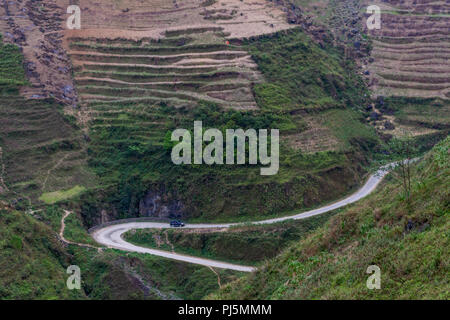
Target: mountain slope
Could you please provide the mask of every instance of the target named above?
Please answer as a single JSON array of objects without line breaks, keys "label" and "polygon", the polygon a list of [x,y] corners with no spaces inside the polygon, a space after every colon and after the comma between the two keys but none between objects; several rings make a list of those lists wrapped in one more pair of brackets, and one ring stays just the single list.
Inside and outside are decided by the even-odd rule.
[{"label": "mountain slope", "polygon": [[[148,256],[129,257],[121,252],[100,252],[96,250],[64,245],[57,235],[61,227],[62,207],[48,205],[58,201],[65,201],[83,191],[83,187],[70,187],[76,185],[84,185],[87,180],[93,184],[95,180],[84,167],[85,153],[82,147],[84,140],[80,131],[69,116],[63,115],[61,105],[51,99],[26,99],[19,95],[19,90],[26,82],[21,50],[15,45],[3,43],[0,38],[0,232],[0,299],[155,299],[179,297],[198,298],[216,289],[219,275],[223,284],[236,276],[233,272],[213,271],[205,267],[190,266]],[[74,215],[66,220],[65,237],[72,241],[85,242],[89,236],[79,218]],[[82,290],[69,291],[66,286],[67,275],[66,268],[70,265],[78,265],[81,270]],[[69,191],[46,192],[65,189]],[[39,210],[29,210],[39,206]]]},{"label": "mountain slope", "polygon": [[76,290],[71,291],[66,288],[66,269],[70,264],[70,257],[63,247],[56,234],[45,224],[22,212],[15,211],[1,203],[0,205],[0,299],[68,299],[83,298],[85,292]]},{"label": "mountain slope", "polygon": [[[146,216],[210,220],[246,219],[250,216],[270,216],[332,200],[358,186],[370,153],[379,142],[374,130],[367,124],[361,111],[369,95],[353,64],[341,51],[325,40],[318,44],[306,33],[287,22],[284,7],[262,0],[246,3],[237,0],[165,2],[119,1],[80,1],[82,30],[66,30],[59,14],[70,2],[66,0],[45,0],[45,6],[30,11],[33,1],[3,4],[1,9],[8,21],[0,24],[7,42],[18,44],[23,53],[26,75],[33,87],[19,91],[34,99],[26,100],[21,97],[4,97],[0,103],[0,142],[4,167],[3,182],[10,191],[5,200],[23,203],[22,207],[64,203],[80,210],[85,223],[89,226],[119,218]],[[170,133],[177,128],[191,129],[195,120],[202,120],[205,128],[281,129],[280,171],[277,176],[261,177],[257,166],[177,166],[172,163]],[[54,73],[71,79],[54,79],[64,85],[60,88],[42,77],[34,77],[35,73],[45,75]],[[51,95],[70,104],[64,108],[54,101],[39,99]],[[30,53],[30,47],[45,38],[40,52]],[[45,72],[40,69],[47,64]]]},{"label": "mountain slope", "polygon": [[[305,239],[290,247],[255,273],[230,284],[208,298],[231,299],[426,299],[450,299],[450,285],[448,277],[450,269],[450,212],[449,201],[450,167],[449,156],[450,138],[447,139],[437,145],[414,169],[411,200],[408,205],[400,186],[390,177],[376,194],[336,215],[328,223]],[[378,265],[381,270],[381,290],[368,290],[365,285],[369,275],[365,273],[369,265]]]},{"label": "mountain slope", "polygon": [[418,1],[408,0],[404,1],[391,0],[387,1],[374,1],[366,2],[380,6],[381,10],[381,29],[368,31],[373,41],[372,61],[368,66],[371,73],[371,87],[377,95],[434,98],[438,97],[444,100],[450,99],[449,56],[449,34],[450,30],[449,25],[450,19],[448,2],[440,1]]},{"label": "mountain slope", "polygon": [[[250,84],[258,108],[251,110],[232,109],[229,102],[218,104],[213,101],[189,101],[188,105],[180,104],[179,100],[167,103],[152,90],[142,90],[142,98],[119,101],[90,101],[85,108],[93,113],[90,123],[89,164],[100,178],[101,195],[86,196],[82,214],[88,224],[101,223],[101,211],[107,212],[107,219],[141,216],[177,217],[216,220],[246,219],[254,215],[268,216],[334,199],[358,185],[363,171],[362,164],[366,161],[371,149],[379,142],[374,130],[366,124],[360,107],[368,95],[360,78],[354,74],[352,64],[345,60],[341,52],[328,43],[320,47],[298,28],[264,36],[241,40],[232,40],[230,46],[234,52],[249,53],[264,81]],[[279,128],[281,137],[280,172],[273,176],[260,176],[258,166],[174,166],[170,158],[171,147],[170,134],[176,128],[192,129],[194,120],[202,120],[204,128],[217,128],[222,131],[229,128]],[[226,92],[225,84],[220,85],[220,75],[213,72],[211,79],[202,80],[197,89],[185,88],[183,92],[203,90],[205,83],[215,84],[217,92]],[[177,76],[186,85],[193,85],[195,81],[183,78],[196,76],[192,72],[186,73],[178,65]],[[132,50],[167,50],[160,43],[152,46],[138,46]],[[183,31],[192,38],[200,37],[204,32],[193,29]],[[161,42],[168,41],[172,49],[193,50],[192,46],[174,46],[166,36]],[[89,84],[79,78],[80,91],[99,89],[80,85]],[[140,76],[147,77],[143,66],[138,66]],[[176,86],[164,89],[180,94]],[[121,95],[133,95],[128,89],[121,91]],[[150,94],[154,102],[146,100],[145,94]],[[106,90],[112,92],[117,89],[111,87]],[[202,77],[208,74],[200,70]],[[241,68],[240,74],[247,72]]]}]

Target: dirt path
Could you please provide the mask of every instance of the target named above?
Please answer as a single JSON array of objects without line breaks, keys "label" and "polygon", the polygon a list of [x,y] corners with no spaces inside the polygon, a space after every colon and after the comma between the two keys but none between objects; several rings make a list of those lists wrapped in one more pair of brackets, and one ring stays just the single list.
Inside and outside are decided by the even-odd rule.
[{"label": "dirt path", "polygon": [[166,244],[168,244],[171,248],[172,253],[175,253],[174,246],[170,241],[168,236],[168,232],[167,230],[163,233],[165,234]]},{"label": "dirt path", "polygon": [[46,184],[50,175],[52,171],[58,168],[65,160],[70,154],[67,154],[61,158],[54,166],[47,171],[46,177],[42,185],[41,190],[45,191]]},{"label": "dirt path", "polygon": [[98,250],[100,253],[101,249],[102,248],[97,247],[87,244],[79,243],[70,241],[66,239],[65,239],[64,235],[65,225],[65,219],[73,212],[66,210],[64,210],[64,214],[61,220],[61,228],[59,234],[60,239],[65,243],[79,246],[87,248],[92,248]]},{"label": "dirt path", "polygon": [[209,266],[208,266],[211,271],[216,274],[217,278],[217,283],[218,281],[219,290],[222,287],[221,284],[220,274],[216,271],[215,270],[213,267]]}]

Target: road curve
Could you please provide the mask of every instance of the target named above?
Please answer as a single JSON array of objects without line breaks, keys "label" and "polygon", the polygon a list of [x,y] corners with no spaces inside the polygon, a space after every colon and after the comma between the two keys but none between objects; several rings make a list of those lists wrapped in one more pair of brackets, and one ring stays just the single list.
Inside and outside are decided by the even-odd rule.
[{"label": "road curve", "polygon": [[[167,223],[149,222],[127,222],[129,223],[117,224],[100,228],[96,230],[92,233],[92,237],[99,243],[108,247],[131,252],[145,253],[176,260],[206,266],[246,272],[256,271],[255,267],[232,264],[213,260],[196,257],[154,249],[137,246],[125,241],[122,236],[126,232],[133,229],[163,229],[170,228]],[[355,202],[372,193],[384,177],[397,163],[393,163],[382,167],[376,172],[372,174],[363,186],[358,191],[344,199],[334,203],[315,209],[290,216],[251,222],[250,223],[255,225],[268,224],[290,220],[296,220],[303,219],[329,212]],[[238,225],[243,223],[227,223],[223,224],[186,224],[185,228],[197,229],[206,228],[210,229],[215,228],[227,228]]]}]

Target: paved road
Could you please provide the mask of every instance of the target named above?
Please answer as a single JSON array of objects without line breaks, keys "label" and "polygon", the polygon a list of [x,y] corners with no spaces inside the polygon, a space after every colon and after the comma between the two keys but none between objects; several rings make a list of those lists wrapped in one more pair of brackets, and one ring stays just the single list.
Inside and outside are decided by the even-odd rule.
[{"label": "paved road", "polygon": [[[167,223],[147,222],[127,222],[129,223],[117,224],[98,229],[92,233],[93,238],[99,243],[108,247],[126,251],[150,254],[180,261],[212,267],[248,272],[255,271],[256,267],[244,266],[190,256],[137,246],[127,242],[122,237],[123,234],[132,229],[161,229],[170,228]],[[377,172],[370,176],[362,188],[348,197],[344,199],[326,206],[294,215],[259,221],[252,222],[252,224],[270,224],[293,219],[294,220],[303,219],[328,212],[355,202],[372,193],[384,177],[391,169],[396,164],[391,164],[380,168]],[[194,228],[198,229],[205,228],[228,228],[232,226],[239,225],[239,223],[228,223],[224,224],[186,224],[185,228]]]}]

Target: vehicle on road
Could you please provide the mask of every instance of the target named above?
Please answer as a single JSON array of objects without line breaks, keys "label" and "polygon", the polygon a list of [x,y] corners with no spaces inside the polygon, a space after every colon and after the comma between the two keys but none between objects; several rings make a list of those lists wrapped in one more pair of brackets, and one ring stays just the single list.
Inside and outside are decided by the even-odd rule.
[{"label": "vehicle on road", "polygon": [[170,226],[173,227],[184,227],[185,225],[184,223],[178,220],[174,220],[170,221]]}]

